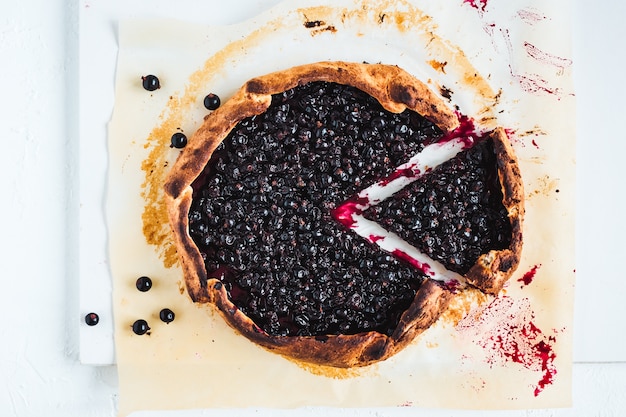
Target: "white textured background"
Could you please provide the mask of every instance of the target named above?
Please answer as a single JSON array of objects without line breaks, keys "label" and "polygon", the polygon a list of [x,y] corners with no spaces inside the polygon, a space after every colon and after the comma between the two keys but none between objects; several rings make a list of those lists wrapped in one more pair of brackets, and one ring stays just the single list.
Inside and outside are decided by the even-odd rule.
[{"label": "white textured background", "polygon": [[[65,0],[0,1],[0,196],[0,233],[4,241],[0,253],[0,416],[115,416],[117,388],[116,368],[83,366],[78,363],[78,195],[78,1]],[[575,336],[574,405],[571,409],[492,412],[431,411],[409,408],[377,409],[217,410],[201,414],[208,416],[438,416],[626,416],[626,363],[611,362],[626,350],[624,332],[601,323],[624,323],[620,318],[626,315],[625,303],[603,302],[603,294],[623,290],[626,224],[617,221],[624,208],[623,158],[626,150],[626,129],[622,128],[626,107],[622,99],[626,94],[623,74],[626,52],[622,45],[626,32],[622,19],[626,14],[626,2],[603,0],[592,3],[574,0],[574,59],[578,104],[577,116],[579,161],[579,206],[578,239],[579,257]],[[273,0],[250,1],[242,17],[252,17],[277,2]],[[624,298],[613,294],[611,301]],[[92,79],[93,83],[111,81]]]}]

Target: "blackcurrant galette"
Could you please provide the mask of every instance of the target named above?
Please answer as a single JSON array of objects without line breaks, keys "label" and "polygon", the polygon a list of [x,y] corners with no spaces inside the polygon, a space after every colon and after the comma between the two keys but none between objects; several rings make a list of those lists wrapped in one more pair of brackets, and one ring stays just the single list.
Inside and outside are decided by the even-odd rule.
[{"label": "blackcurrant galette", "polygon": [[468,285],[497,294],[519,264],[522,242],[523,193],[518,164],[503,129],[482,132],[472,128],[471,120],[453,111],[424,84],[396,66],[323,61],[251,79],[234,96],[211,113],[189,141],[171,171],[165,186],[169,215],[189,295],[194,302],[214,304],[227,322],[247,338],[270,350],[301,361],[338,367],[362,366],[390,357],[435,323],[456,293]]}]

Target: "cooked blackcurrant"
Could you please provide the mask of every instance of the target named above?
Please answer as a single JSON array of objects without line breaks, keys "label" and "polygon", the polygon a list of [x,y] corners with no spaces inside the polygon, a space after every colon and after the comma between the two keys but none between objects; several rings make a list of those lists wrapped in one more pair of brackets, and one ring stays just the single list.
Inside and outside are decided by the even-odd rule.
[{"label": "cooked blackcurrant", "polygon": [[142,84],[144,89],[148,91],[154,91],[160,88],[160,82],[158,78],[154,75],[145,75],[147,76],[142,76]]},{"label": "cooked blackcurrant", "polygon": [[145,276],[140,276],[136,281],[136,287],[139,291],[144,292],[145,292],[149,291],[152,287],[152,281],[149,277]]},{"label": "cooked blackcurrant", "polygon": [[165,308],[160,311],[159,316],[162,321],[166,323],[170,323],[174,320],[175,316],[174,312],[168,308]]},{"label": "cooked blackcurrant", "polygon": [[91,312],[85,316],[85,323],[90,326],[94,326],[98,324],[99,322],[99,317],[97,313]]},{"label": "cooked blackcurrant", "polygon": [[141,319],[137,320],[133,323],[132,328],[133,332],[138,335],[143,335],[147,333],[150,329],[150,328],[145,320]]},{"label": "cooked blackcurrant", "polygon": [[213,93],[209,93],[204,99],[204,106],[209,110],[215,110],[220,107],[221,102],[219,96]]},{"label": "cooked blackcurrant", "polygon": [[177,132],[172,135],[171,139],[171,143],[170,147],[179,148],[177,149],[183,148],[185,147],[187,143],[187,139],[186,135],[181,132]]}]

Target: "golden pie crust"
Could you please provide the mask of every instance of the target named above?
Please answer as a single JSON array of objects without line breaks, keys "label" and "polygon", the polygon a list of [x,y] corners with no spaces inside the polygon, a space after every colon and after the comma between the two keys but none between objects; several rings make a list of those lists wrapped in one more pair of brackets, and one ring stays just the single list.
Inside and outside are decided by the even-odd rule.
[{"label": "golden pie crust", "polygon": [[[338,367],[350,367],[363,366],[386,359],[405,347],[418,335],[430,327],[447,308],[455,293],[427,278],[417,292],[411,305],[402,315],[398,326],[390,336],[373,331],[350,335],[301,336],[275,336],[267,334],[229,300],[226,289],[218,279],[208,277],[200,252],[190,236],[188,216],[192,200],[192,183],[202,172],[215,149],[236,125],[245,118],[264,112],[270,104],[272,95],[315,81],[325,81],[352,86],[362,90],[378,100],[383,107],[392,112],[401,112],[408,108],[422,115],[438,126],[445,134],[460,125],[457,115],[424,84],[403,70],[395,66],[341,62],[321,62],[295,67],[249,80],[224,104],[205,118],[204,122],[191,138],[170,172],[165,184],[166,203],[188,294],[194,302],[213,304],[227,323],[247,338],[269,350],[290,358],[310,363]],[[466,276],[468,283],[486,292],[497,294],[518,265],[522,246],[523,193],[518,165],[511,146],[502,129],[497,129],[491,133],[498,160],[498,171],[503,188],[503,202],[509,213],[513,234],[510,247],[482,255]]]}]

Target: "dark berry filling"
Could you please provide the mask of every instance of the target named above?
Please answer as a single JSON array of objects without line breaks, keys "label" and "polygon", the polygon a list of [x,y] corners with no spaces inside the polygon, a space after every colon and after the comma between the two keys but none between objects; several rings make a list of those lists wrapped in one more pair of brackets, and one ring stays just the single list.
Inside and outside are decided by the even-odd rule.
[{"label": "dark berry filling", "polygon": [[378,223],[395,233],[432,258],[438,260],[448,269],[463,274],[468,272],[480,255],[494,249],[503,249],[509,246],[512,233],[507,211],[502,202],[503,197],[497,170],[497,162],[492,140],[487,139],[435,168],[432,172],[419,179],[390,198],[364,212],[365,217]]},{"label": "dark berry filling", "polygon": [[424,277],[422,273],[354,234],[332,219],[332,211],[349,197],[387,175],[442,134],[435,125],[411,111],[395,114],[384,110],[375,99],[355,88],[331,83],[315,82],[273,96],[272,103],[265,113],[241,121],[214,152],[204,172],[193,185],[195,193],[189,215],[191,235],[203,256],[209,277],[219,278],[225,285],[232,301],[262,329],[271,335],[302,335],[351,334],[373,330],[389,334],[396,328],[401,314],[411,303]]}]

